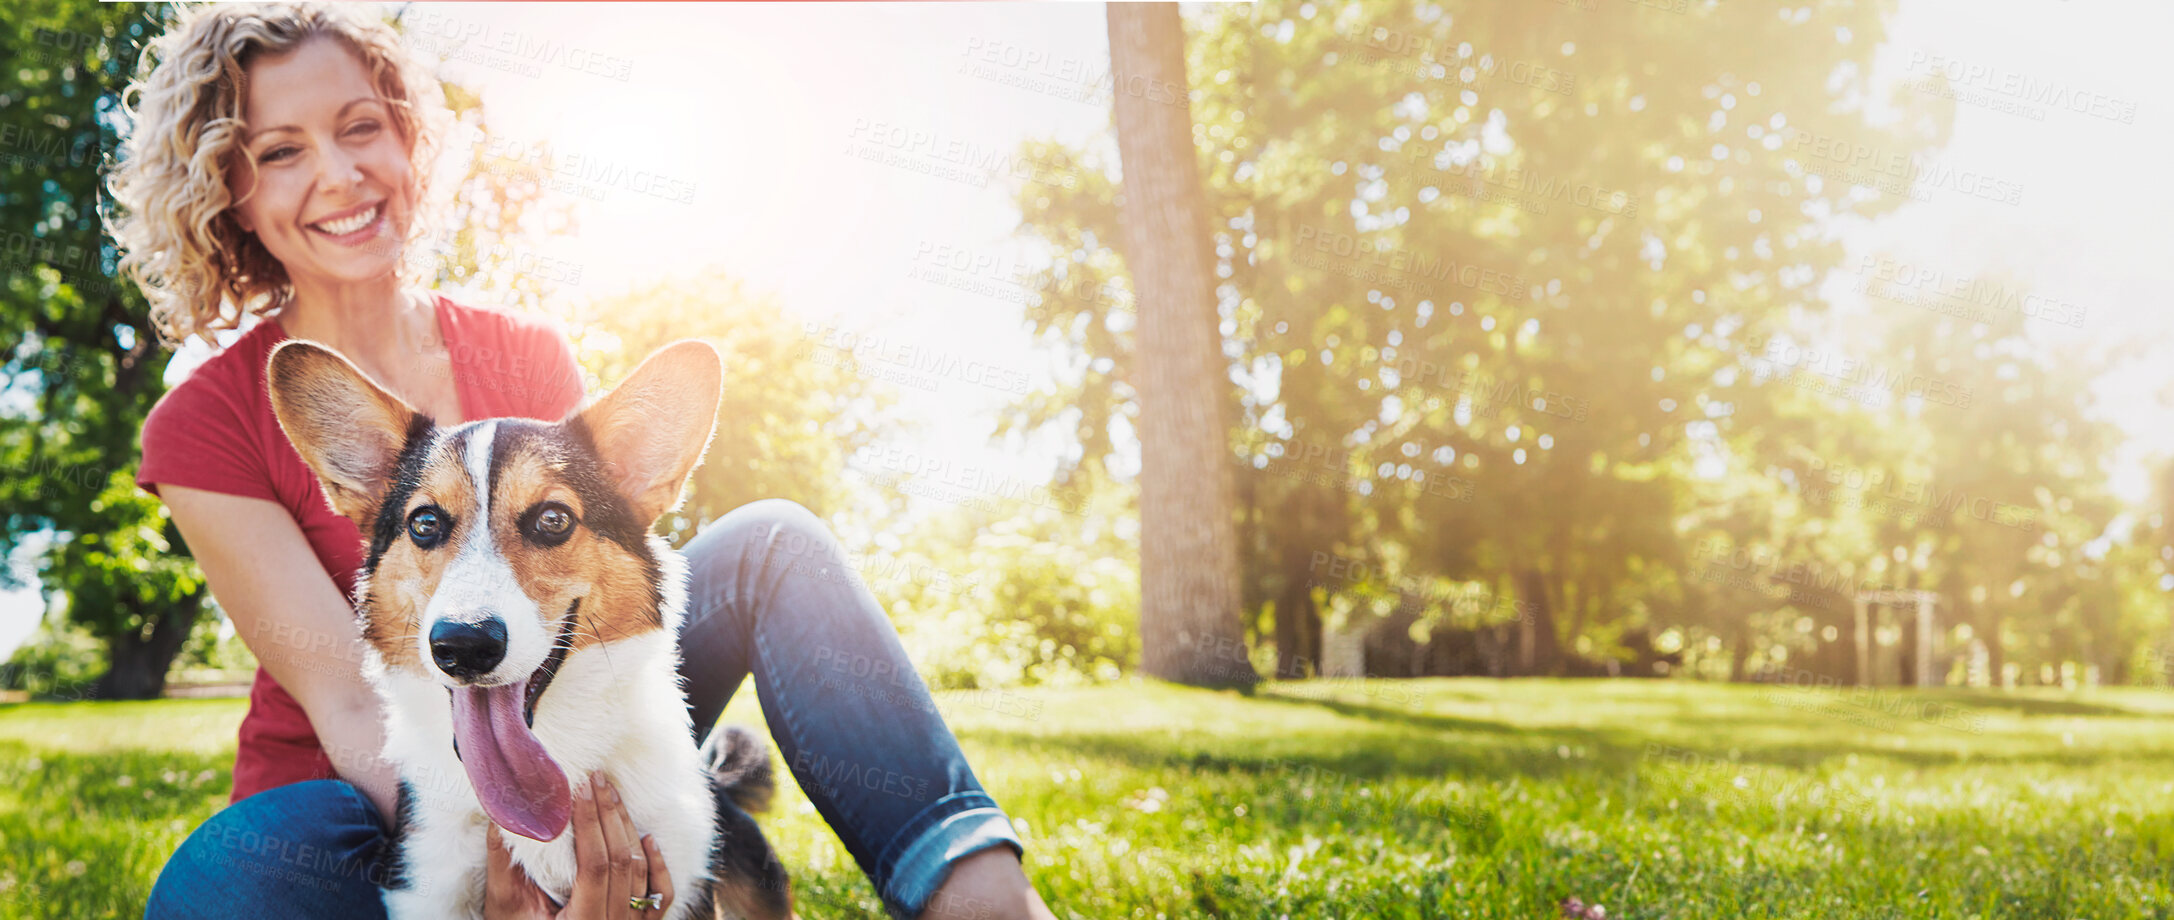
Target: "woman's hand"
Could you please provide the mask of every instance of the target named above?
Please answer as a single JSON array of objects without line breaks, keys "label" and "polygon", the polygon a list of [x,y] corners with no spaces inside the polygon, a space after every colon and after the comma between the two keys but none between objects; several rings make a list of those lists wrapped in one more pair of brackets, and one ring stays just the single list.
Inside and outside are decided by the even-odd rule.
[{"label": "woman's hand", "polygon": [[[674,904],[672,879],[654,839],[638,832],[614,789],[601,773],[592,774],[592,783],[576,786],[571,823],[577,867],[576,876],[567,905],[559,906],[511,862],[510,852],[503,843],[503,830],[492,825],[488,844],[485,915],[490,920],[658,920]],[[658,908],[629,906],[629,898],[644,898],[650,891],[663,894]]]}]

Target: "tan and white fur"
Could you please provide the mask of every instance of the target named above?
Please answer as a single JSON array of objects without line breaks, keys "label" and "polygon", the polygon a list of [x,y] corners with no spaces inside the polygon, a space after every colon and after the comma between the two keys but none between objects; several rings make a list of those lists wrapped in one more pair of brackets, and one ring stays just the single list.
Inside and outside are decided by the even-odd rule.
[{"label": "tan and white fur", "polygon": [[[770,789],[768,752],[744,732],[720,727],[698,751],[678,675],[677,638],[687,596],[685,561],[650,529],[673,506],[711,440],[722,374],[715,349],[690,340],[659,350],[614,391],[555,424],[498,418],[443,428],[379,386],[338,353],[315,342],[291,341],[273,351],[267,381],[279,420],[336,509],[357,522],[369,549],[354,598],[366,649],[365,673],[383,701],[387,757],[402,778],[395,858],[383,895],[391,918],[481,917],[488,831],[505,839],[514,862],[549,895],[564,903],[577,871],[570,827],[545,841],[494,828],[471,770],[457,754],[454,696],[529,680],[532,737],[575,785],[596,770],[608,774],[638,829],[653,834],[676,885],[668,920],[693,917],[784,917],[791,911],[785,875],[741,806],[758,810]],[[502,623],[502,657],[485,672],[463,671],[439,638]]]}]

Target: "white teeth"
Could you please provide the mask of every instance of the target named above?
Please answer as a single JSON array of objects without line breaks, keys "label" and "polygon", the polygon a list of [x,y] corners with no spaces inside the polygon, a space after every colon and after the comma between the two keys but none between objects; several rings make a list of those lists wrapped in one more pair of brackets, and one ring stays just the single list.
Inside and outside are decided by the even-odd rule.
[{"label": "white teeth", "polygon": [[312,225],[317,228],[332,235],[343,235],[355,232],[367,226],[378,217],[381,207],[373,206],[369,210],[338,221],[322,222]]}]

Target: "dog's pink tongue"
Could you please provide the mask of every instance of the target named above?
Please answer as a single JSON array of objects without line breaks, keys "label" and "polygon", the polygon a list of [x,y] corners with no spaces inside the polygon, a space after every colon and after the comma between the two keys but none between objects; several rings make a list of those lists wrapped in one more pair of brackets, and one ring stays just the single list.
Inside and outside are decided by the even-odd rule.
[{"label": "dog's pink tongue", "polygon": [[570,822],[571,790],[563,769],[553,760],[525,723],[522,714],[526,681],[497,687],[453,690],[453,715],[461,760],[486,812],[500,827],[538,841],[554,840]]}]

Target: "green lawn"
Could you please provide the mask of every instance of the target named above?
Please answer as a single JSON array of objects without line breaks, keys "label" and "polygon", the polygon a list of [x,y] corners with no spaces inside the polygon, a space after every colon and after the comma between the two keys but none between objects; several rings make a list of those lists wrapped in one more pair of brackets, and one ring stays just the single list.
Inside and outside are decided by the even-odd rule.
[{"label": "green lawn", "polygon": [[[1029,870],[1061,917],[1557,917],[1564,897],[1605,904],[1608,918],[2174,917],[2174,694],[2149,691],[1897,693],[1870,699],[1817,690],[1663,682],[1433,681],[1274,686],[1253,697],[1155,686],[947,695],[942,702],[984,782],[1015,817],[1028,844]],[[240,699],[131,704],[24,704],[0,708],[0,917],[135,916],[164,856],[223,802]],[[878,916],[872,891],[799,792],[788,784],[767,824],[796,877],[803,916]],[[759,722],[751,696],[742,693],[728,720]]]}]

